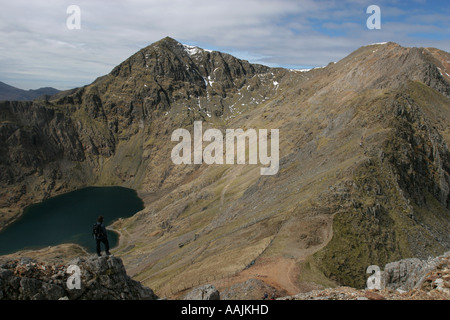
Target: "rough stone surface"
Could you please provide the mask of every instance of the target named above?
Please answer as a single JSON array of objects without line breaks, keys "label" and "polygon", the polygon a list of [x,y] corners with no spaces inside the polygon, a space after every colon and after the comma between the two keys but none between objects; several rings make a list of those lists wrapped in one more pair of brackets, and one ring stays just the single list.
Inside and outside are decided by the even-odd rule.
[{"label": "rough stone surface", "polygon": [[[104,300],[154,300],[158,298],[151,289],[142,285],[128,276],[121,259],[113,256],[106,256],[98,257],[94,255],[72,260],[68,265],[51,265],[40,263],[35,260],[27,259],[12,261],[0,265],[0,299],[7,300]],[[68,288],[68,280],[72,273],[67,273],[70,265],[78,266],[80,270],[80,289]]]},{"label": "rough stone surface", "polygon": [[427,274],[438,267],[441,262],[450,257],[450,251],[441,256],[427,259],[429,260],[422,260],[414,258],[410,259],[405,259],[387,264],[382,274],[384,281],[385,287],[389,289],[398,289],[406,291],[419,287],[423,282]]},{"label": "rough stone surface", "polygon": [[384,279],[383,285],[387,285],[380,290],[372,289],[359,290],[354,288],[342,286],[335,288],[320,290],[316,290],[291,296],[280,298],[280,300],[450,300],[450,270],[449,266],[450,258],[450,252],[446,252],[444,255],[426,260],[412,259],[404,259],[396,262],[388,263],[381,275]]},{"label": "rough stone surface", "polygon": [[[263,299],[267,300],[272,299],[286,295],[286,291],[280,291],[276,288],[270,285],[259,279],[253,279],[253,278],[243,282],[237,283],[226,289],[221,292],[221,300],[258,300]],[[265,294],[268,296],[265,299]]]},{"label": "rough stone surface", "polygon": [[218,290],[217,290],[215,286],[208,284],[193,289],[187,294],[185,295],[183,299],[186,300],[220,300],[220,294]]}]

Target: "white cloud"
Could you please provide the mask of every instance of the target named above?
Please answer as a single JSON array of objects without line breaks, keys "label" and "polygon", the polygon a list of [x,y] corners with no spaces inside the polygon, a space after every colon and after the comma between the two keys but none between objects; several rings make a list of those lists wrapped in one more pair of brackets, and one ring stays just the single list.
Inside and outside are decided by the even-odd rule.
[{"label": "white cloud", "polygon": [[[140,49],[166,36],[170,36],[182,42],[224,51],[253,62],[281,66],[321,66],[340,59],[360,46],[379,41],[395,41],[405,45],[424,46],[429,45],[449,50],[449,45],[441,40],[424,39],[417,41],[410,33],[438,33],[442,31],[433,21],[433,14],[413,12],[420,24],[416,25],[413,21],[382,24],[382,30],[370,31],[365,28],[367,0],[346,1],[328,0],[318,1],[274,0],[195,0],[107,1],[65,0],[33,1],[15,0],[3,5],[0,15],[0,80],[25,89],[49,86],[65,89],[90,83],[96,78],[109,72],[115,66]],[[67,7],[74,4],[81,8],[81,30],[68,30],[66,26]],[[404,10],[385,5],[381,7],[388,17],[408,14]],[[436,16],[442,21],[444,14],[437,11]]]}]

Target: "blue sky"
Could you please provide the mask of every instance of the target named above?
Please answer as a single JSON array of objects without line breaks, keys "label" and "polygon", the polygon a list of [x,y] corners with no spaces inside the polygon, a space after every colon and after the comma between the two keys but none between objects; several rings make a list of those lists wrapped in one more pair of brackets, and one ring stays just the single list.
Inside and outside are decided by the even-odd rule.
[{"label": "blue sky", "polygon": [[[416,0],[406,1],[350,0],[346,1],[330,0],[221,0],[144,0],[121,1],[54,0],[36,1],[16,0],[3,3],[0,18],[0,81],[25,89],[34,89],[45,86],[67,89],[88,84],[100,76],[110,72],[112,68],[140,49],[166,36],[170,36],[183,43],[226,52],[255,63],[292,68],[300,68],[322,66],[341,59],[358,48],[371,43],[393,41],[405,46],[434,47],[450,52],[450,10],[449,1],[436,1]],[[378,5],[381,11],[381,30],[369,30],[365,24],[369,16],[366,12],[369,5]],[[81,29],[69,30],[66,25],[68,5],[78,5],[81,13]]]}]

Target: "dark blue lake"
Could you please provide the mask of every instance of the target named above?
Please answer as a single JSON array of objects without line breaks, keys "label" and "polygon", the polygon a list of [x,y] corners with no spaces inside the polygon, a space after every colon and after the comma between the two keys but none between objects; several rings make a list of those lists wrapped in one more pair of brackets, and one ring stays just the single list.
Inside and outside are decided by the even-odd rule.
[{"label": "dark blue lake", "polygon": [[[92,236],[92,227],[99,215],[104,216],[104,224],[107,226],[117,219],[129,217],[144,208],[142,201],[134,190],[120,187],[89,187],[51,198],[43,202],[29,206],[25,210],[21,218],[0,232],[0,255],[12,253],[24,249],[36,249],[66,243],[75,243],[83,246],[90,252],[95,252],[95,241]],[[111,249],[117,245],[118,237],[116,233],[108,231],[108,237]]]}]

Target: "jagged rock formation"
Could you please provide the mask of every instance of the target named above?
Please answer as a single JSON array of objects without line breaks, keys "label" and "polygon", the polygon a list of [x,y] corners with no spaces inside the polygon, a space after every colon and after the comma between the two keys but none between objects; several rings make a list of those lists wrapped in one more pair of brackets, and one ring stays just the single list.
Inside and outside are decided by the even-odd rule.
[{"label": "jagged rock formation", "polygon": [[[87,185],[119,185],[138,189],[146,208],[131,218],[119,221],[113,226],[122,233],[121,247],[116,249],[133,277],[167,295],[211,280],[242,275],[269,282],[275,288],[293,293],[305,282],[326,287],[333,283],[364,287],[366,266],[415,257],[421,259],[440,254],[450,249],[450,152],[449,54],[432,48],[404,48],[394,43],[364,46],[335,64],[305,72],[254,65],[226,54],[183,45],[172,39],[166,38],[141,50],[92,84],[57,94],[49,99],[30,103],[4,102],[0,104],[0,216],[2,227],[18,217],[23,206],[53,195]],[[194,120],[202,120],[205,128],[280,129],[280,171],[274,176],[260,176],[260,165],[175,165],[170,161],[171,133],[180,127],[191,130]],[[277,269],[287,267],[284,278]],[[248,151],[249,155],[258,149],[253,144]]]},{"label": "jagged rock formation", "polygon": [[[7,262],[0,266],[0,299],[9,300],[56,300],[60,299],[79,300],[153,300],[158,299],[152,290],[131,279],[127,274],[121,259],[113,256],[105,257],[89,256],[75,259],[67,265],[51,265],[40,263],[35,260],[24,258]],[[69,278],[73,273],[69,268],[71,266],[78,266],[81,272],[80,277],[80,289],[73,287],[68,287],[67,282]]]},{"label": "jagged rock formation", "polygon": [[405,259],[387,264],[381,274],[382,280],[382,286],[381,290],[373,289],[358,290],[354,288],[346,287],[340,287],[332,289],[320,290],[316,290],[306,293],[302,293],[292,296],[283,297],[282,300],[437,300],[446,300],[450,299],[450,251],[441,256],[425,260],[413,259]]},{"label": "jagged rock formation", "polygon": [[[407,291],[423,287],[427,280],[431,280],[434,287],[450,295],[450,278],[449,271],[450,251],[441,256],[422,260],[415,258],[405,259],[387,264],[382,273],[382,285],[389,289]],[[433,273],[438,273],[439,276],[431,279],[430,274]],[[438,279],[442,279],[439,281],[435,281]]]}]

